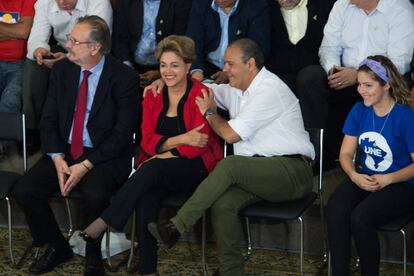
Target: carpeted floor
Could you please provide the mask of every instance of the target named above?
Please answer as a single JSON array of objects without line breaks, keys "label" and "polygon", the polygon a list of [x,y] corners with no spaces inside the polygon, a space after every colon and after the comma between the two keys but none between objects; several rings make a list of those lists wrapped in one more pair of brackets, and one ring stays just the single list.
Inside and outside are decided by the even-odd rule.
[{"label": "carpeted floor", "polygon": [[[253,254],[246,264],[246,275],[279,275],[283,276],[292,275],[299,275],[299,258],[298,254],[272,250],[253,250]],[[197,244],[187,243],[179,243],[177,246],[169,250],[160,249],[159,268],[160,275],[179,275],[183,276],[198,275],[202,275],[202,270],[200,262],[200,248]],[[28,275],[28,268],[32,260],[28,260],[21,269],[15,269],[10,266],[10,259],[8,254],[7,229],[0,229],[0,275],[11,275],[15,276]],[[76,256],[72,260],[60,266],[53,272],[44,275],[55,275],[82,275],[83,267],[83,257]],[[13,232],[13,239],[15,243],[14,252],[17,257],[21,255],[30,238],[28,231],[24,229],[15,229]],[[326,275],[326,270],[320,270],[321,262],[321,256],[306,256],[305,261],[305,275]],[[402,265],[388,264],[381,264],[381,276],[402,275]],[[210,276],[218,265],[215,255],[215,245],[209,244],[207,250],[207,260]],[[107,275],[128,275],[125,265],[120,268],[118,272],[108,272]],[[127,252],[114,257],[110,259],[116,264],[123,260],[127,256]],[[413,275],[411,270],[408,275]]]}]

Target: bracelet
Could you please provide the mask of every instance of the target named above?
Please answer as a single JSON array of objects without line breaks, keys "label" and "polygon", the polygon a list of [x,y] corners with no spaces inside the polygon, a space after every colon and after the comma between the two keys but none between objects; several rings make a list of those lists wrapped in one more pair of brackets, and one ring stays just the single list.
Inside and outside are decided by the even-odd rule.
[{"label": "bracelet", "polygon": [[83,162],[80,163],[88,170],[86,171],[90,171],[90,169],[87,165],[86,167],[86,164]]}]

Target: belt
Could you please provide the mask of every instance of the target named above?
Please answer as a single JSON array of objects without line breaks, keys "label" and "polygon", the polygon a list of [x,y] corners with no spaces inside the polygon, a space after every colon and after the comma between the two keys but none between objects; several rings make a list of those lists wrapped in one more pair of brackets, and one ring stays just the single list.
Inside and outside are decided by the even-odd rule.
[{"label": "belt", "polygon": [[[291,155],[272,156],[269,157],[285,157],[297,159],[299,158],[301,159],[311,166],[312,165],[312,161],[309,157],[299,154],[293,154]],[[254,157],[267,157],[265,156],[256,154],[254,155],[252,156]]]}]

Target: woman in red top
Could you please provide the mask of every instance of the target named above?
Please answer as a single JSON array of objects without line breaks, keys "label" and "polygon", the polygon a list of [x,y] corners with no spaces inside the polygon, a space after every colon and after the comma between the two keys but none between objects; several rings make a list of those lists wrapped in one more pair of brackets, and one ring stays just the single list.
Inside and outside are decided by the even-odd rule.
[{"label": "woman in red top", "polygon": [[223,156],[218,138],[210,128],[208,123],[200,112],[195,102],[195,96],[202,96],[201,90],[207,88],[195,79],[188,77],[188,73],[195,56],[194,42],[186,37],[173,35],[166,38],[159,43],[157,47],[156,56],[160,64],[160,74],[166,85],[161,94],[147,93],[143,101],[142,150],[137,162],[138,169],[121,188],[110,205],[95,222],[88,226],[81,235],[87,242],[100,237],[108,226],[122,229],[135,208],[136,211],[137,231],[139,250],[139,273],[146,275],[156,275],[157,255],[157,242],[147,230],[147,223],[157,220],[160,200],[171,192],[192,192],[214,167]]}]

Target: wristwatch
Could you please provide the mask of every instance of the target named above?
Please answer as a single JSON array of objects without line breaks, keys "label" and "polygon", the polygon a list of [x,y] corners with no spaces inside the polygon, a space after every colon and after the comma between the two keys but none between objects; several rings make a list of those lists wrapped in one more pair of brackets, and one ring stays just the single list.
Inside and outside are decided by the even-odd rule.
[{"label": "wristwatch", "polygon": [[212,115],[217,113],[217,109],[215,108],[213,108],[209,107],[205,112],[203,115],[205,118],[209,115]]}]

